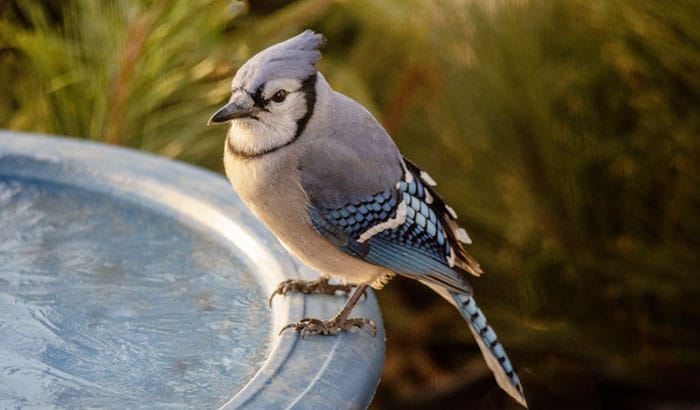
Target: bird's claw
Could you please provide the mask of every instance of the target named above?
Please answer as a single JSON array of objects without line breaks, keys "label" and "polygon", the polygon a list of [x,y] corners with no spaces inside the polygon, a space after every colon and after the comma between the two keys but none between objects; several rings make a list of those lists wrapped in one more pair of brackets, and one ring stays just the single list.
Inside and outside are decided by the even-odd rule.
[{"label": "bird's claw", "polygon": [[344,331],[348,331],[354,327],[361,329],[367,324],[371,329],[372,337],[376,337],[377,329],[375,324],[372,320],[365,318],[347,318],[342,320],[337,317],[325,321],[313,318],[304,318],[295,323],[291,323],[282,328],[279,333],[280,335],[286,330],[291,328],[296,332],[300,333],[303,339],[307,334],[324,335],[334,335]]},{"label": "bird's claw", "polygon": [[352,286],[347,284],[330,284],[328,278],[321,278],[317,280],[308,281],[293,279],[286,280],[280,283],[270,296],[268,302],[270,307],[273,299],[277,294],[285,296],[289,292],[300,292],[306,294],[328,294],[333,295],[338,291],[342,291],[347,293],[351,291]]}]

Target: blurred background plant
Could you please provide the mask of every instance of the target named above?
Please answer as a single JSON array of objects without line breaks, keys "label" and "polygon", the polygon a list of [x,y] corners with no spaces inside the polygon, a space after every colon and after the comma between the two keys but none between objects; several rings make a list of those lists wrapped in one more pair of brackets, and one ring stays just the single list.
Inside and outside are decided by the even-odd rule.
[{"label": "blurred background plant", "polygon": [[[428,2],[421,0],[276,0],[241,2],[217,0],[167,1],[0,1],[0,128],[67,135],[137,148],[220,171],[224,128],[205,126],[208,116],[228,98],[230,77],[256,51],[311,27],[329,38],[319,67],[336,89],[360,101],[378,116],[406,155],[431,172],[444,196],[454,205],[476,243],[470,248],[488,273],[473,283],[479,300],[519,370],[532,408],[660,408],[700,406],[700,314],[698,269],[700,253],[700,1],[571,0],[567,1],[487,0]],[[464,323],[452,308],[419,284],[397,278],[379,294],[387,329],[387,361],[373,408],[517,408],[494,384]]]}]

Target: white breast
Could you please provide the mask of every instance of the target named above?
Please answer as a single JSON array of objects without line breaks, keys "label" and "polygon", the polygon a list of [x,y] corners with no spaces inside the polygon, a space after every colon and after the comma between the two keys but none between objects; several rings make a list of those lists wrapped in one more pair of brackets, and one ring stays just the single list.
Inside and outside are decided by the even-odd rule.
[{"label": "white breast", "polygon": [[386,269],[368,263],[343,253],[314,230],[307,213],[309,202],[299,183],[297,163],[294,151],[300,149],[304,141],[298,141],[281,150],[253,159],[242,159],[236,157],[225,147],[224,163],[227,177],[243,201],[249,208],[277,237],[286,249],[298,257],[305,263],[326,276],[333,277],[355,284],[363,283],[380,284],[379,280],[387,274]]}]

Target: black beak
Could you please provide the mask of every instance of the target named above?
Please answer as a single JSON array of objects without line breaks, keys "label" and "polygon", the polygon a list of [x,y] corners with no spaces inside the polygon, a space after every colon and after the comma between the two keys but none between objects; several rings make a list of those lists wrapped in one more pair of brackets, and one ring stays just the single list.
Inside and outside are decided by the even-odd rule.
[{"label": "black beak", "polygon": [[247,117],[254,111],[254,103],[252,99],[248,94],[243,92],[244,93],[234,93],[231,99],[228,103],[213,114],[208,121],[207,126],[216,123],[222,123],[233,119]]}]

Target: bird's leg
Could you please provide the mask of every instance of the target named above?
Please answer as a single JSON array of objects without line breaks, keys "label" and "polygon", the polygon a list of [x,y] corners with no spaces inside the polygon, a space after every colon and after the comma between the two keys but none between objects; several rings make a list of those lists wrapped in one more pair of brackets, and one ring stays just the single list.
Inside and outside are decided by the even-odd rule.
[{"label": "bird's leg", "polygon": [[295,323],[291,323],[281,329],[280,334],[290,328],[297,332],[300,332],[303,338],[306,334],[329,335],[334,335],[342,331],[348,331],[354,327],[361,328],[367,325],[371,328],[373,336],[376,336],[376,325],[372,320],[365,318],[349,318],[350,313],[360,298],[367,291],[368,284],[359,285],[340,312],[330,319],[325,321],[313,318],[305,318]]},{"label": "bird's leg", "polygon": [[272,300],[277,294],[284,295],[289,292],[300,292],[306,294],[327,294],[334,295],[338,291],[342,291],[348,293],[352,290],[352,286],[348,284],[330,284],[328,278],[322,277],[316,280],[308,281],[295,279],[291,279],[281,282],[269,297],[269,304],[271,307]]}]

